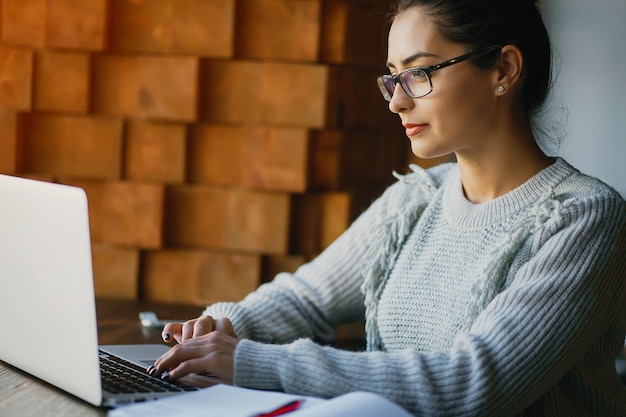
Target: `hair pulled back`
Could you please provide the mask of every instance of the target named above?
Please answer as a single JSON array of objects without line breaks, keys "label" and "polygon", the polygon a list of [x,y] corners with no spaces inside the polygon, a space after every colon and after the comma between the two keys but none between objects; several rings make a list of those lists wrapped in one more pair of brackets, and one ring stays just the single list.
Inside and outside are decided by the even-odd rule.
[{"label": "hair pulled back", "polygon": [[[434,20],[443,36],[450,41],[462,44],[470,51],[497,45],[515,45],[521,50],[524,60],[522,72],[523,78],[521,90],[521,100],[528,117],[536,115],[544,105],[549,92],[551,81],[551,47],[548,33],[536,4],[537,0],[397,0],[392,7],[392,19],[405,11],[414,7],[420,7]],[[474,64],[484,68],[490,67],[495,63],[493,55],[482,59],[473,60]]]}]

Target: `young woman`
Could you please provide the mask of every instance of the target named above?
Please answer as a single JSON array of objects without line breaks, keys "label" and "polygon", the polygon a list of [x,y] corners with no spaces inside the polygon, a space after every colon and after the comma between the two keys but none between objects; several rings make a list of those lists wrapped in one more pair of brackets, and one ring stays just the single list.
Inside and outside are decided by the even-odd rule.
[{"label": "young woman", "polygon": [[[377,80],[391,111],[398,114],[416,156],[426,158],[455,153],[457,162],[403,175],[321,255],[292,274],[281,274],[238,303],[220,303],[207,308],[204,316],[181,325],[169,324],[164,329],[164,340],[181,342],[149,368],[149,372],[175,379],[190,373],[211,373],[239,386],[329,397],[360,389],[380,393],[417,415],[458,416],[626,416],[626,391],[615,373],[615,358],[623,347],[626,325],[626,204],[618,194],[598,180],[582,174],[562,159],[545,156],[533,135],[532,120],[546,98],[550,83],[550,47],[548,35],[534,1],[486,0],[401,0],[396,5],[388,40],[388,74]],[[335,325],[366,318],[367,351],[346,352],[323,344],[332,341]]]}]

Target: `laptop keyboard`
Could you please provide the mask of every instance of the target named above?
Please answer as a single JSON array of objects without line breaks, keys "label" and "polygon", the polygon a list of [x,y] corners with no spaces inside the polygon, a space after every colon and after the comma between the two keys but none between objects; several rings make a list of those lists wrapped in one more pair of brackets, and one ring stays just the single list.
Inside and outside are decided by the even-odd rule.
[{"label": "laptop keyboard", "polygon": [[105,352],[99,351],[102,385],[103,389],[111,393],[116,394],[152,393],[167,392],[173,392],[194,391],[199,388],[175,381],[165,381],[159,378],[148,375],[145,369],[135,364],[118,357],[109,354]]}]

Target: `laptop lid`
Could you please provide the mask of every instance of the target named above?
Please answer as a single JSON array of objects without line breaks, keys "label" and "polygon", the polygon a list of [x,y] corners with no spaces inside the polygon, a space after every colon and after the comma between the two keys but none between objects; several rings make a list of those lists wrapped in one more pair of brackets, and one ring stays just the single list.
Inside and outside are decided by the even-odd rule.
[{"label": "laptop lid", "polygon": [[95,405],[102,403],[98,354],[97,326],[93,283],[87,199],[83,190],[75,187],[0,175],[0,332],[3,336],[0,345],[0,359],[12,365]]}]

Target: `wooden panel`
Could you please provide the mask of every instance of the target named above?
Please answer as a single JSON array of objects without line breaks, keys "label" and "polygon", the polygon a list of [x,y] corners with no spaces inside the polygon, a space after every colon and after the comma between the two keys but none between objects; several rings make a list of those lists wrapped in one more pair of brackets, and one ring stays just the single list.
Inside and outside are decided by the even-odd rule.
[{"label": "wooden panel", "polygon": [[255,252],[265,254],[285,254],[287,250],[290,200],[288,196],[283,194],[255,192],[240,190],[234,190],[229,193],[228,204],[228,217],[226,233],[228,246],[238,250]]},{"label": "wooden panel", "polygon": [[202,72],[204,83],[202,95],[202,117],[204,121],[219,124],[260,124],[278,126],[306,127],[321,128],[327,124],[327,115],[332,110],[328,102],[330,83],[330,68],[321,65],[274,62],[237,61],[222,62],[214,61],[206,64]]},{"label": "wooden panel", "polygon": [[[398,116],[389,111],[388,104],[381,95],[376,84],[376,78],[380,73],[382,69],[366,69],[350,66],[334,67],[332,81],[334,86],[328,88],[333,94],[328,104],[341,103],[341,107],[334,110],[339,118],[338,126],[350,128],[368,128],[392,125],[399,125]],[[333,109],[329,108],[329,114],[333,114]]]},{"label": "wooden panel", "polygon": [[321,19],[321,0],[239,0],[238,4],[236,29],[237,33],[236,56],[240,58],[271,59],[301,61],[314,61],[318,60]]},{"label": "wooden panel", "polygon": [[199,63],[198,58],[166,56],[157,57],[139,57],[139,66],[138,116],[142,117],[180,121],[193,121],[197,118]]},{"label": "wooden panel", "polygon": [[308,184],[309,156],[309,130],[301,128],[257,128],[255,129],[246,129],[243,144],[243,158],[245,162],[242,166],[242,185],[250,188],[281,191],[298,192],[305,192]]},{"label": "wooden panel", "polygon": [[224,185],[241,185],[247,188],[266,190],[302,192],[306,190],[308,182],[309,134],[308,129],[296,128],[277,128],[258,126],[232,126],[202,125],[195,128],[192,136],[190,148],[190,178],[191,182]]},{"label": "wooden panel", "polygon": [[208,61],[203,65],[202,76],[204,82],[202,86],[202,117],[204,121],[217,124],[234,124],[241,123],[252,124],[260,122],[262,118],[261,83],[263,64],[259,62],[249,61],[232,61]]},{"label": "wooden panel", "polygon": [[308,260],[305,256],[301,255],[283,256],[277,255],[263,256],[262,269],[262,282],[268,282],[273,280],[276,275],[283,272],[287,272],[291,273],[295,271]]},{"label": "wooden panel", "polygon": [[322,20],[322,30],[320,58],[325,62],[342,63],[346,61],[346,57],[348,25],[348,19],[349,5],[345,1],[335,0],[326,0],[323,5]]},{"label": "wooden panel", "polygon": [[2,47],[0,45],[0,86],[0,105],[19,110],[29,110],[31,107],[33,64],[34,61],[33,52],[25,49]]},{"label": "wooden panel", "polygon": [[[311,141],[312,164],[311,173],[311,188],[319,190],[335,190],[343,186],[342,177],[342,166],[343,132],[339,130],[316,130],[312,132]],[[360,145],[357,149],[361,148]]]},{"label": "wooden panel", "polygon": [[247,128],[239,126],[229,126],[207,125],[194,125],[190,141],[188,166],[189,180],[193,183],[202,183],[229,186],[240,184],[243,161],[242,151],[244,136]]},{"label": "wooden panel", "polygon": [[126,182],[109,182],[105,187],[103,230],[103,241],[120,245],[131,246],[142,248],[161,248],[163,240],[164,208],[164,197],[165,193],[164,186],[159,184],[134,183]]},{"label": "wooden panel", "polygon": [[327,105],[329,78],[329,70],[327,66],[270,62],[266,62],[263,67],[261,97],[263,108],[262,121],[269,124],[320,128],[325,127],[328,109]]},{"label": "wooden panel", "polygon": [[332,192],[324,193],[308,194],[293,196],[293,217],[291,230],[290,251],[294,253],[300,253],[312,256],[322,251],[342,233],[346,230],[351,221],[352,196],[346,192]]},{"label": "wooden panel", "polygon": [[296,195],[292,196],[292,210],[290,227],[289,252],[295,254],[304,254],[308,256],[314,255],[320,252],[321,212],[321,201],[318,194],[307,193],[307,194]]},{"label": "wooden panel", "polygon": [[193,54],[208,57],[231,57],[233,53],[234,37],[235,0],[155,0],[147,1],[125,0],[117,0],[112,3],[111,18],[112,34],[112,49],[117,51],[143,53],[147,52]]},{"label": "wooden panel", "polygon": [[18,163],[18,115],[16,111],[2,107],[0,107],[0,173],[9,174],[13,174],[16,172]]},{"label": "wooden panel", "polygon": [[321,210],[320,245],[321,251],[327,247],[347,229],[350,223],[351,197],[349,193],[343,192],[337,192],[333,193],[325,193],[320,196],[321,202],[320,206]]},{"label": "wooden panel", "polygon": [[2,12],[1,27],[2,39],[3,43],[34,47],[40,47],[44,46],[45,26],[46,0],[2,0]]},{"label": "wooden panel", "polygon": [[[344,146],[346,150],[341,156],[343,187],[360,187],[371,184],[376,182],[375,174],[377,171],[375,167],[383,157],[378,152],[377,139],[380,139],[381,146],[392,146],[388,142],[394,140],[382,137],[377,138],[374,132],[364,129],[358,130],[354,129],[345,131],[343,136]],[[391,178],[391,170],[384,173]],[[369,168],[363,169],[364,165]]]},{"label": "wooden panel", "polygon": [[47,46],[55,48],[66,48],[99,51],[104,49],[106,45],[108,12],[108,0],[47,0],[47,12],[45,41]]},{"label": "wooden panel", "polygon": [[109,56],[105,55],[96,57],[94,64],[94,107],[97,112],[115,115],[181,121],[193,121],[197,118],[199,63],[197,58],[166,56],[137,57],[133,56]]},{"label": "wooden panel", "polygon": [[116,179],[120,177],[121,171],[122,137],[122,121],[117,119],[98,117],[80,117],[60,115],[33,115],[26,117],[24,148],[22,171],[37,174],[51,174],[88,179]]},{"label": "wooden panel", "polygon": [[389,183],[395,181],[390,175],[394,170],[402,173],[408,170],[407,157],[411,152],[410,147],[410,143],[405,134],[405,130],[399,120],[392,126],[371,130],[373,144],[375,151],[380,157],[373,160],[372,168],[373,182],[377,184]]},{"label": "wooden panel", "polygon": [[325,0],[322,15],[321,46],[321,61],[338,64],[347,64],[358,65],[359,67],[384,68],[386,57],[385,17],[389,7],[387,1],[359,2],[352,0]]},{"label": "wooden panel", "polygon": [[94,57],[93,107],[96,112],[106,114],[124,116],[136,116],[139,106],[138,102],[139,90],[139,67],[138,58],[133,56],[113,56],[104,55]]},{"label": "wooden panel", "polygon": [[92,242],[103,240],[104,216],[105,188],[106,183],[104,181],[92,180],[84,180],[60,177],[58,180],[62,183],[79,187],[83,189],[87,195],[89,212],[90,234]]},{"label": "wooden panel", "polygon": [[260,281],[260,257],[256,255],[245,255],[223,254],[206,251],[182,250],[165,250],[161,251],[150,251],[145,254],[144,268],[145,272],[143,287],[143,295],[150,300],[169,302],[187,302],[199,304],[207,304],[217,301],[238,301],[257,287]]},{"label": "wooden panel", "polygon": [[198,72],[199,62],[197,58],[166,56],[157,56],[147,57],[104,55],[96,57],[94,64],[94,107],[97,112],[116,115],[179,121],[193,121],[197,118],[198,98]]},{"label": "wooden panel", "polygon": [[34,107],[38,110],[46,110],[76,112],[84,113],[88,111],[89,101],[90,67],[89,55],[80,53],[72,53],[49,51],[45,50],[37,53],[35,70]]},{"label": "wooden panel", "polygon": [[167,243],[181,246],[281,254],[286,253],[288,227],[289,199],[286,195],[258,192],[239,189],[226,189],[207,186],[175,186],[170,188],[168,195],[167,214],[168,222],[166,228]]},{"label": "wooden panel", "polygon": [[138,121],[129,122],[127,129],[125,148],[125,178],[138,181],[154,181],[166,183],[181,183],[185,181],[186,157],[186,125],[182,124]]},{"label": "wooden panel", "polygon": [[131,248],[117,247],[100,243],[94,243],[92,246],[92,256],[94,276],[94,287],[96,296],[101,297],[111,297],[134,300],[138,298],[140,253],[139,249]]}]

